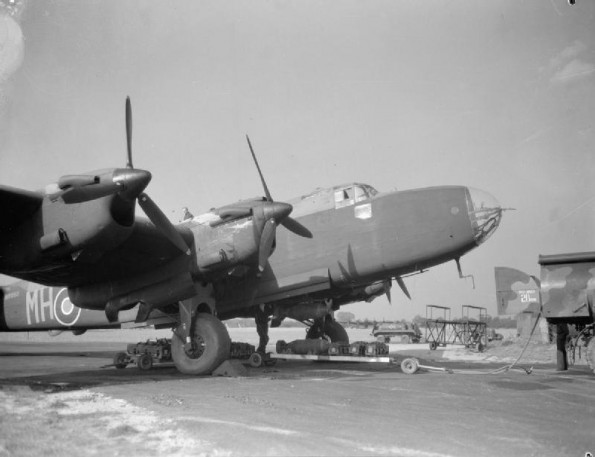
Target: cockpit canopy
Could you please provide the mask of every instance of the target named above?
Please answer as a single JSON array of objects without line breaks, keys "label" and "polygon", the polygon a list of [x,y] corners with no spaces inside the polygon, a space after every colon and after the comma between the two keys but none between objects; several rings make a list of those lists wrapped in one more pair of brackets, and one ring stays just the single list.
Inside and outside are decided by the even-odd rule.
[{"label": "cockpit canopy", "polygon": [[289,202],[294,206],[293,217],[302,216],[314,212],[323,210],[343,208],[369,199],[380,193],[370,185],[358,183],[351,183],[329,188],[317,189],[311,193]]},{"label": "cockpit canopy", "polygon": [[334,190],[334,195],[335,207],[339,208],[352,205],[358,202],[366,200],[372,197],[378,193],[373,187],[363,184],[351,184],[349,185],[340,187]]}]

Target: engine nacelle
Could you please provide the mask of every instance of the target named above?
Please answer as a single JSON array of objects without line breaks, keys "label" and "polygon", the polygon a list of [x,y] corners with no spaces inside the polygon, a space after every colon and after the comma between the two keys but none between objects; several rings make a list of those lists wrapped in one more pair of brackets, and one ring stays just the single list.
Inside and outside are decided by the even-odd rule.
[{"label": "engine nacelle", "polygon": [[230,271],[234,268],[240,266],[255,266],[258,260],[259,239],[252,218],[245,218],[218,225],[212,225],[203,224],[191,227],[195,239],[197,267],[200,273],[206,276]]},{"label": "engine nacelle", "polygon": [[45,255],[61,256],[78,252],[88,248],[93,251],[100,252],[112,249],[120,244],[131,234],[134,211],[134,203],[122,202],[118,196],[109,196],[82,203],[67,204],[60,200],[52,201],[46,198],[42,207],[42,234],[39,239],[39,247]]}]

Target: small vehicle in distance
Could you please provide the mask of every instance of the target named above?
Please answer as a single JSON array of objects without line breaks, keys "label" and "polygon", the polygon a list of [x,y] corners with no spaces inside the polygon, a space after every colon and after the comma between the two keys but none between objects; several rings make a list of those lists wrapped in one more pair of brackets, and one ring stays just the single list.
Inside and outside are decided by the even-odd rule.
[{"label": "small vehicle in distance", "polygon": [[384,322],[375,325],[372,334],[379,342],[390,343],[390,342],[407,344],[412,343],[420,343],[422,336],[422,334],[419,328],[415,323],[392,322],[388,323]]}]

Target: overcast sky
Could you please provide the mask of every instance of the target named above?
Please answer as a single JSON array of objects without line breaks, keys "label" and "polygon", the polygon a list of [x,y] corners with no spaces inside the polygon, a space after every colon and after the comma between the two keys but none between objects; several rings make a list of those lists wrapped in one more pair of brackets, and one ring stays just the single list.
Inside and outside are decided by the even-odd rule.
[{"label": "overcast sky", "polygon": [[475,290],[469,280],[459,280],[454,262],[405,280],[414,300],[409,302],[395,286],[392,307],[385,298],[344,308],[361,317],[396,319],[425,314],[425,304],[450,305],[456,318],[463,304],[486,306],[492,315],[496,310],[493,266],[512,266],[536,275],[538,254],[595,250],[595,1],[579,0],[572,8],[565,0],[433,1],[95,1],[12,2],[4,0],[0,5],[0,184],[38,190],[63,175],[125,165],[124,99],[129,94],[132,100],[134,165],[154,173],[147,192],[175,222],[185,205],[195,213],[263,193],[243,135],[249,133],[273,196],[280,201],[323,187],[353,181],[366,182],[381,191],[449,184],[473,186],[493,194],[503,206],[517,209],[505,213],[501,226],[489,241],[462,259],[463,272],[475,275]]}]

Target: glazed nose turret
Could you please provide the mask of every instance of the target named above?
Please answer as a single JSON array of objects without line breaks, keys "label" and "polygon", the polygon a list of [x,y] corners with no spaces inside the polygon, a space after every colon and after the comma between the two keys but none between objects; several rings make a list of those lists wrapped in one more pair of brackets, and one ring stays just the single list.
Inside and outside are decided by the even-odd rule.
[{"label": "glazed nose turret", "polygon": [[481,190],[472,188],[468,188],[468,212],[470,220],[472,224],[475,239],[477,244],[479,245],[486,241],[494,232],[499,226],[502,216],[503,209],[495,198],[490,194]]}]

